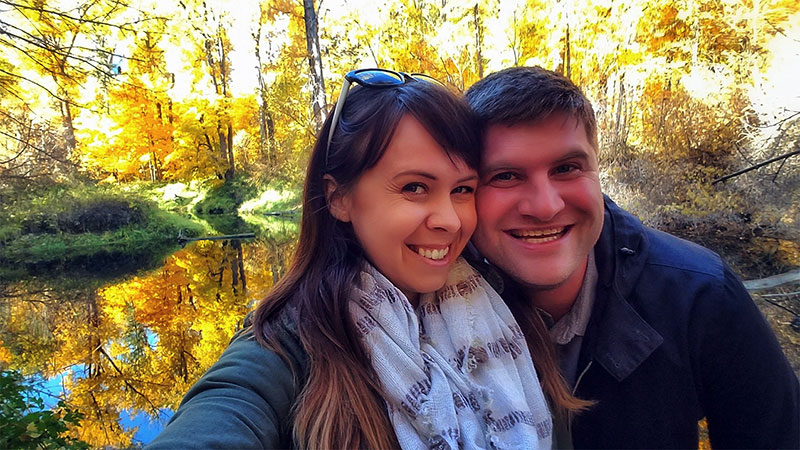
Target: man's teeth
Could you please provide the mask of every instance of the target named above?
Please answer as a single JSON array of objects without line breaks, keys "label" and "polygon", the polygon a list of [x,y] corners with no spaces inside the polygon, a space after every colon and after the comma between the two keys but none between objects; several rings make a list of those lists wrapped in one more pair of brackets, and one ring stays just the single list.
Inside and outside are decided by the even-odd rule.
[{"label": "man's teeth", "polygon": [[443,259],[447,255],[449,251],[449,246],[442,249],[425,249],[417,246],[417,253],[422,256],[429,259],[438,260]]},{"label": "man's teeth", "polygon": [[547,242],[558,239],[565,231],[565,227],[536,230],[513,231],[512,236],[531,242],[536,242],[538,243]]}]

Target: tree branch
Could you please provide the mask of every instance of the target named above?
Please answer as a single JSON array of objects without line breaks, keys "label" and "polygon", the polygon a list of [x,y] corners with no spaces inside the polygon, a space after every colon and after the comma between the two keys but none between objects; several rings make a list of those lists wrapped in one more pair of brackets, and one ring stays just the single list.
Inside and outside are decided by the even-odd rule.
[{"label": "tree branch", "polygon": [[800,153],[800,148],[799,148],[791,152],[775,157],[768,160],[751,166],[742,170],[735,172],[731,174],[720,177],[712,181],[711,185],[721,182],[723,182],[731,178],[738,176],[756,169],[771,163],[794,156]]},{"label": "tree branch", "polygon": [[145,20],[150,20],[150,18],[143,19],[132,22],[122,24],[118,24],[79,17],[75,17],[59,11],[29,6],[6,0],[0,0],[0,4],[4,4],[20,10],[29,10],[38,13],[45,13],[79,23],[85,23],[116,28],[123,31],[128,31],[135,32],[136,28],[127,28],[130,24],[130,26],[138,24]]},{"label": "tree branch", "polygon": [[785,273],[760,279],[743,281],[743,284],[748,291],[752,291],[772,288],[791,283],[800,281],[800,269],[796,269]]}]

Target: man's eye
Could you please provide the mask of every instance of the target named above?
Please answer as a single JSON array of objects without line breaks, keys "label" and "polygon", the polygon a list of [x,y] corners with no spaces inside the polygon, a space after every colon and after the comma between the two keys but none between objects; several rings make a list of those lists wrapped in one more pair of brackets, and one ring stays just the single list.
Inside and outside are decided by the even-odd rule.
[{"label": "man's eye", "polygon": [[558,166],[554,169],[554,173],[559,174],[566,174],[578,169],[578,167],[574,164],[563,164]]},{"label": "man's eye", "polygon": [[452,193],[457,194],[470,194],[474,192],[474,188],[470,186],[459,186],[452,191]]},{"label": "man's eye", "polygon": [[423,184],[419,183],[409,183],[403,187],[403,191],[408,193],[415,194],[423,194],[425,191],[425,187]]},{"label": "man's eye", "polygon": [[517,177],[511,172],[502,172],[497,174],[496,174],[492,177],[491,181],[501,181],[499,182],[507,181],[511,181],[515,179]]}]

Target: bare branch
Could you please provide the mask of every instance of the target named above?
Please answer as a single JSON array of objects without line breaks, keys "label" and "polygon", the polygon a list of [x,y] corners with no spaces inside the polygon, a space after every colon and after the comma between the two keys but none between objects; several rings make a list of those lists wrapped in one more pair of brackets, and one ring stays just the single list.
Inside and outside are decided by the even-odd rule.
[{"label": "bare branch", "polygon": [[768,289],[791,283],[800,281],[800,269],[796,269],[785,273],[760,279],[744,281],[743,283],[746,289],[751,291],[755,290]]},{"label": "bare branch", "polygon": [[152,18],[147,18],[122,24],[117,24],[81,17],[75,17],[60,11],[34,7],[21,4],[7,0],[0,0],[0,4],[5,4],[19,10],[28,10],[40,13],[45,13],[49,14],[79,23],[85,23],[115,28],[120,30],[133,32],[137,31],[136,29],[128,26],[136,25]]},{"label": "bare branch", "polygon": [[48,88],[41,84],[33,80],[31,80],[23,76],[6,71],[0,67],[0,72],[4,73],[10,76],[24,80],[36,85],[44,90],[53,97],[62,102],[70,104],[77,107],[82,107],[70,100],[64,98],[54,93]]},{"label": "bare branch", "polygon": [[800,295],[800,291],[796,291],[792,292],[785,293],[765,294],[760,294],[760,297],[783,297]]},{"label": "bare branch", "polygon": [[793,151],[770,159],[741,170],[731,174],[720,177],[712,181],[711,185],[721,182],[723,182],[731,178],[738,176],[756,169],[771,163],[788,158],[795,155],[800,154],[800,148]]}]

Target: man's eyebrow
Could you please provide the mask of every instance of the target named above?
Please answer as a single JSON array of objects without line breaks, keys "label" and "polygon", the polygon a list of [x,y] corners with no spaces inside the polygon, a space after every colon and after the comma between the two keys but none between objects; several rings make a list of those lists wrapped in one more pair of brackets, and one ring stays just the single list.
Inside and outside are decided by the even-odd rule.
[{"label": "man's eyebrow", "polygon": [[[483,163],[481,169],[481,173],[489,171],[504,170],[517,170],[526,165],[524,164],[515,163],[505,159],[490,163]],[[584,149],[580,148],[574,148],[551,162],[558,163],[572,159],[582,159],[586,160],[590,159],[590,153]]]},{"label": "man's eyebrow", "polygon": [[570,151],[556,160],[558,162],[576,158],[581,159],[589,159],[589,153],[583,149],[577,148]]},{"label": "man's eyebrow", "polygon": [[519,170],[519,165],[510,163],[506,161],[500,161],[496,163],[486,164],[481,165],[480,173],[492,172],[499,170]]}]

